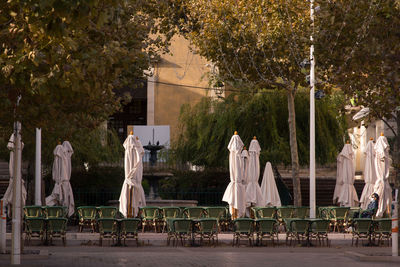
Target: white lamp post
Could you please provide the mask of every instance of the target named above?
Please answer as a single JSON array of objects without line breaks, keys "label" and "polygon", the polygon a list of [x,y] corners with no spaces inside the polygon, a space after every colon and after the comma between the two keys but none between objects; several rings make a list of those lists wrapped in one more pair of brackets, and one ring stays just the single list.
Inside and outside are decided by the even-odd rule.
[{"label": "white lamp post", "polygon": [[[310,53],[310,110],[310,169],[310,190],[309,194],[310,208],[310,218],[316,218],[316,190],[315,167],[315,63],[314,52],[313,37],[311,34],[310,38],[311,42]],[[314,0],[310,0],[310,9],[311,25],[314,29]]]}]

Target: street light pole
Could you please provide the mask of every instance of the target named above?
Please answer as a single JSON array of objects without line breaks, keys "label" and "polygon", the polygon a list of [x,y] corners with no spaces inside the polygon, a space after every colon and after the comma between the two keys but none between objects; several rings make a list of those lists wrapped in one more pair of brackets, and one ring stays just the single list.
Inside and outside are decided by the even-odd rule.
[{"label": "street light pole", "polygon": [[[311,43],[310,52],[310,109],[310,168],[310,190],[309,194],[310,208],[310,218],[316,218],[316,189],[315,166],[315,65],[314,50],[313,37],[311,34],[310,39]],[[310,8],[311,26],[314,30],[314,0],[310,0]]]}]

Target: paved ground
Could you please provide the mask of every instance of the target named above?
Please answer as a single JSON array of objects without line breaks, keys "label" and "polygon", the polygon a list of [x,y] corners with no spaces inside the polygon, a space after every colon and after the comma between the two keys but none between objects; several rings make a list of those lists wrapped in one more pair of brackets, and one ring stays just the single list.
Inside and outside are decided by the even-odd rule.
[{"label": "paved ground", "polygon": [[[284,235],[280,235],[280,245],[273,247],[269,244],[265,247],[249,247],[245,241],[238,247],[231,247],[232,234],[219,234],[219,245],[215,247],[205,245],[200,247],[180,246],[176,247],[166,246],[166,235],[150,233],[139,234],[140,244],[138,248],[133,241],[129,241],[127,247],[112,247],[110,241],[105,241],[103,247],[98,246],[98,234],[84,233],[69,233],[67,246],[63,247],[58,239],[52,246],[40,246],[37,241],[33,241],[30,246],[25,247],[26,254],[21,257],[22,266],[55,266],[59,267],[66,266],[93,266],[97,267],[106,266],[217,266],[277,266],[281,267],[288,266],[322,266],[327,267],[331,266],[338,267],[350,266],[354,267],[361,266],[400,266],[400,260],[394,263],[386,262],[393,257],[387,257],[391,252],[391,247],[366,247],[361,245],[357,247],[351,247],[351,236],[347,234],[330,234],[331,247],[313,247],[285,246]],[[10,255],[0,255],[0,266],[10,266]],[[371,263],[359,260],[375,260]],[[356,257],[363,254],[364,258]],[[378,256],[373,259],[368,256]],[[7,244],[10,245],[10,239]]]}]

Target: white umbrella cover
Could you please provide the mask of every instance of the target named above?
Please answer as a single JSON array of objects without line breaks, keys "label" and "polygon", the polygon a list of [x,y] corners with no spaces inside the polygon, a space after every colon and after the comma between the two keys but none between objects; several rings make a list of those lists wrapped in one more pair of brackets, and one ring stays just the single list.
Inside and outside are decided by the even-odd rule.
[{"label": "white umbrella cover", "polygon": [[240,154],[242,149],[244,145],[238,134],[234,134],[231,139],[228,146],[228,150],[230,151],[229,158],[230,178],[230,182],[227,187],[222,200],[228,203],[230,207],[231,214],[233,214],[233,209],[238,209],[238,217],[242,217],[245,213],[245,187],[242,182],[243,179],[242,174],[243,161]]},{"label": "white umbrella cover", "polygon": [[362,194],[360,198],[361,208],[365,210],[367,207],[370,201],[370,197],[374,192],[374,186],[376,181],[375,160],[375,153],[374,144],[372,140],[371,139],[368,143],[366,148],[364,152],[365,156],[365,165],[363,174],[365,183],[365,185],[363,189]]},{"label": "white umbrella cover", "polygon": [[249,163],[247,175],[248,180],[246,188],[246,202],[247,206],[260,206],[264,203],[264,199],[258,182],[260,174],[260,170],[259,157],[261,149],[259,143],[256,139],[253,139],[250,144],[249,151]]},{"label": "white umbrella cover", "polygon": [[[136,147],[137,143],[134,135],[130,134],[126,139],[123,145],[125,149],[124,165],[125,173],[125,177],[119,200],[120,204],[119,209],[122,214],[126,217],[131,215],[135,216],[135,211],[138,207],[138,203],[134,197],[136,193],[140,190],[136,181],[137,177],[136,177],[139,170],[139,159],[136,151]],[[131,207],[129,207],[129,203],[131,203]],[[127,210],[130,208],[132,210]]]},{"label": "white umbrella cover", "polygon": [[[9,169],[9,173],[10,177],[9,184],[5,193],[3,197],[3,205],[5,206],[9,206],[12,204],[13,192],[13,188],[14,168],[14,134],[12,134],[7,145],[7,147],[10,151]],[[21,177],[21,183],[22,189],[21,194],[22,192],[22,205],[24,206],[26,201],[27,193],[24,182],[24,181]],[[24,144],[25,143],[21,142],[21,147],[22,145],[21,151],[24,147]],[[10,212],[10,207],[8,209]]]},{"label": "white umbrella cover", "polygon": [[265,168],[262,181],[261,188],[262,196],[263,194],[264,203],[262,203],[262,206],[274,206],[279,207],[281,206],[281,202],[278,190],[276,184],[273,172],[271,163],[267,161]]},{"label": "white umbrella cover", "polygon": [[[354,207],[358,204],[359,200],[356,191],[354,187],[354,181],[355,171],[353,162],[354,160],[354,153],[352,148],[350,144],[345,144],[337,159],[338,163],[337,167],[338,171],[337,181],[334,193],[334,199],[338,194],[338,202],[341,206],[348,207]],[[337,186],[339,181],[339,187]]]},{"label": "white umbrella cover", "polygon": [[71,157],[73,153],[73,149],[71,145],[67,140],[62,144],[57,145],[53,152],[54,156],[53,166],[52,171],[52,177],[55,183],[54,187],[50,196],[46,197],[45,201],[46,205],[50,206],[59,205],[67,207],[67,215],[69,216],[73,215],[75,206],[74,205],[74,200],[72,188],[70,182],[71,172],[72,168],[71,163]]},{"label": "white umbrella cover", "polygon": [[375,165],[376,175],[377,179],[374,188],[374,192],[378,194],[379,196],[378,211],[377,209],[376,217],[381,218],[387,209],[390,213],[392,198],[392,189],[390,185],[388,180],[389,176],[389,168],[391,164],[391,160],[389,156],[389,150],[390,148],[387,140],[385,136],[380,136],[377,140],[375,146]]},{"label": "white umbrella cover", "polygon": [[358,120],[364,118],[369,115],[370,109],[368,107],[364,107],[366,108],[363,108],[352,117],[353,120]]},{"label": "white umbrella cover", "polygon": [[135,180],[137,186],[137,190],[134,195],[134,205],[135,211],[134,216],[137,216],[138,211],[138,207],[142,207],[146,206],[146,203],[144,191],[142,186],[143,172],[143,156],[145,152],[142,145],[141,141],[136,137],[136,154],[138,162],[137,168],[138,168]]},{"label": "white umbrella cover", "polygon": [[243,179],[242,180],[244,185],[247,186],[248,182],[248,177],[249,159],[249,155],[248,151],[244,148],[241,153],[242,160],[243,162],[242,175]]}]

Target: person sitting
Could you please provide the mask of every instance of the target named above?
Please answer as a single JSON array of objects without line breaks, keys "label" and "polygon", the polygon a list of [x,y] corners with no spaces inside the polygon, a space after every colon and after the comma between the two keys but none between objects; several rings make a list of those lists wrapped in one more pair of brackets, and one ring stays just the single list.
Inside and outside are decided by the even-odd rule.
[{"label": "person sitting", "polygon": [[361,210],[361,213],[357,212],[354,214],[354,218],[371,218],[375,215],[378,208],[379,199],[379,195],[377,193],[373,193],[371,196],[371,200],[369,204],[368,205],[366,210]]}]

